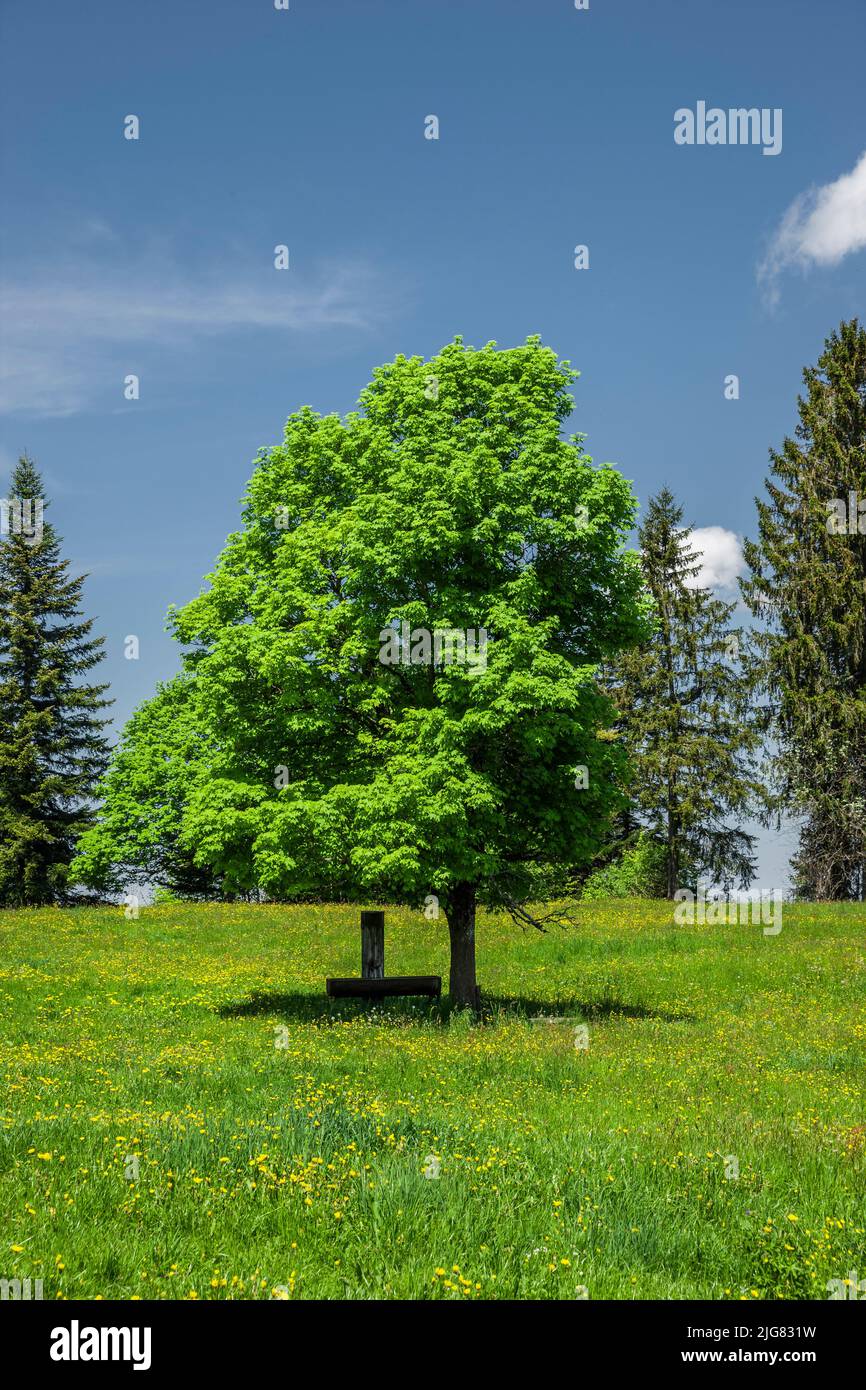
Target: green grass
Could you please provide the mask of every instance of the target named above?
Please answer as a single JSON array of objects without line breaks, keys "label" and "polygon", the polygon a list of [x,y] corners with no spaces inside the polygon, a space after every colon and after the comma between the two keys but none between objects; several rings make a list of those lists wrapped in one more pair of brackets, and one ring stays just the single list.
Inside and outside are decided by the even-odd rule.
[{"label": "green grass", "polygon": [[[573,931],[523,932],[502,918],[481,918],[478,968],[486,1005],[482,1021],[419,1001],[327,1007],[324,977],[358,973],[359,937],[356,909],[184,905],[144,909],[138,922],[111,910],[0,912],[3,1096],[0,1141],[0,1277],[43,1278],[45,1298],[329,1298],[555,1298],[732,1298],[827,1298],[827,1280],[866,1275],[866,1100],[866,909],[854,906],[786,907],[782,933],[768,938],[756,926],[673,927],[669,904],[632,902],[586,904]],[[389,973],[447,973],[446,931],[417,913],[387,911],[386,964]],[[575,1025],[588,1024],[589,1049],[575,1047]]]}]

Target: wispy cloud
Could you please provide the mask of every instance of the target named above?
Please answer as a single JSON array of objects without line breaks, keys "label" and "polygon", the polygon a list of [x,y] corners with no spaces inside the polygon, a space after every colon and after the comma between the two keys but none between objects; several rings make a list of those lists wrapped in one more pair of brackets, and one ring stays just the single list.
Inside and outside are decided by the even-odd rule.
[{"label": "wispy cloud", "polygon": [[690,545],[701,558],[701,569],[692,582],[694,587],[713,589],[733,590],[744,567],[744,559],[741,541],[736,534],[718,525],[693,529],[689,538]]},{"label": "wispy cloud", "polygon": [[324,266],[311,276],[268,269],[245,280],[216,273],[185,275],[163,258],[150,256],[136,264],[79,262],[49,272],[34,272],[0,285],[0,412],[26,412],[43,415],[67,415],[86,408],[104,394],[106,382],[115,383],[137,368],[136,350],[182,351],[209,337],[247,332],[302,336],[371,329],[387,311],[388,297],[376,272],[367,265]]},{"label": "wispy cloud", "polygon": [[825,185],[811,188],[797,197],[785,213],[758,268],[758,277],[771,304],[779,300],[778,276],[794,266],[805,270],[812,266],[831,266],[837,264],[846,256],[866,247],[866,151],[852,171]]}]

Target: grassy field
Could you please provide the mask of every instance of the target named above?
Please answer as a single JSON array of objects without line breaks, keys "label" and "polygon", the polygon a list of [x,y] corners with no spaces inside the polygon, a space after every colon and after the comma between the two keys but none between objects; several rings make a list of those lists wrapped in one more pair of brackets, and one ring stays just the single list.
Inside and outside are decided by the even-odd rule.
[{"label": "grassy field", "polygon": [[[0,1277],[42,1278],[45,1298],[287,1298],[473,1299],[827,1298],[827,1280],[866,1275],[866,908],[786,906],[782,933],[766,938],[756,926],[673,927],[666,903],[586,903],[573,931],[523,932],[502,918],[482,917],[478,936],[484,1019],[417,1002],[327,1007],[324,976],[359,973],[358,910],[336,907],[165,906],[143,910],[137,922],[110,910],[0,912],[3,1093],[0,1147]],[[447,973],[447,932],[419,915],[390,910],[385,921],[388,973]]]}]

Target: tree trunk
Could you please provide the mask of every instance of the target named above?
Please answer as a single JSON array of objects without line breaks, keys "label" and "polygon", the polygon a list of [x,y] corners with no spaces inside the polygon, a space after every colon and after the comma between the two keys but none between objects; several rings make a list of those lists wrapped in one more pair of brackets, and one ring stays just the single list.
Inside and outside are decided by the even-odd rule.
[{"label": "tree trunk", "polygon": [[363,979],[382,979],[384,975],[384,911],[362,910],[361,916],[362,959],[361,964],[361,974]]},{"label": "tree trunk", "polygon": [[676,856],[673,848],[669,846],[667,860],[667,898],[673,901],[677,888]]},{"label": "tree trunk", "polygon": [[667,897],[672,900],[678,887],[679,868],[678,819],[669,806],[667,820]]},{"label": "tree trunk", "polygon": [[445,909],[450,935],[450,968],[449,991],[452,1003],[458,1007],[477,1009],[477,995],[475,953],[475,922],[476,898],[474,884],[460,883],[450,892]]}]

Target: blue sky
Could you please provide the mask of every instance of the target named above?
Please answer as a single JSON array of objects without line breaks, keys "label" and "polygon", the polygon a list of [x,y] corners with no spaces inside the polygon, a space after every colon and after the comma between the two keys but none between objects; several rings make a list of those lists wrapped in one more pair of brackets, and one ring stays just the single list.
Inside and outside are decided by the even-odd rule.
[{"label": "blue sky", "polygon": [[[194,595],[238,518],[238,503],[258,447],[278,441],[286,415],[302,404],[346,412],[376,364],[399,353],[428,355],[454,336],[509,346],[536,332],[581,371],[571,428],[586,433],[593,458],[617,462],[643,499],[668,482],[694,525],[750,534],[769,449],[793,428],[801,371],[841,319],[866,312],[862,157],[866,148],[866,6],[862,0],[595,0],[582,12],[569,0],[297,0],[282,12],[269,0],[89,0],[87,6],[2,0],[0,15],[2,210],[0,214],[0,470],[27,448],[44,473],[53,520],[75,565],[89,571],[87,606],[105,637],[118,724],[177,667],[177,650],[164,630],[165,609]],[[782,108],[783,145],[776,157],[753,145],[677,146],[673,112],[701,101],[716,107]],[[779,884],[790,844],[763,837],[760,882]],[[140,376],[140,400],[124,400],[124,377]],[[140,637],[140,660],[124,660],[124,636]],[[290,270],[274,270],[275,245],[289,245]],[[574,245],[589,246],[590,269],[574,270]],[[126,115],[140,117],[140,140],[123,139]],[[740,399],[724,399],[726,375],[739,376]],[[439,118],[439,140],[424,139],[425,116]]]}]

